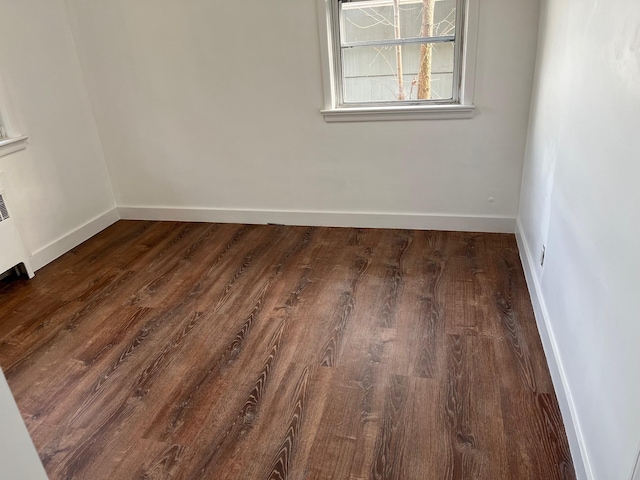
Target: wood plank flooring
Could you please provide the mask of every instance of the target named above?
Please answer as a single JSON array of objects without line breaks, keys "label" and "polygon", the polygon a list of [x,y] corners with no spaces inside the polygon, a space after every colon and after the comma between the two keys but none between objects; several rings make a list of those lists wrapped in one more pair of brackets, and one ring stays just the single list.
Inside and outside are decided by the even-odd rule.
[{"label": "wood plank flooring", "polygon": [[515,242],[512,235],[390,230],[121,221],[39,271],[32,281],[14,278],[0,281],[0,362],[50,479],[295,479],[499,480],[575,478],[564,430],[538,334]]}]

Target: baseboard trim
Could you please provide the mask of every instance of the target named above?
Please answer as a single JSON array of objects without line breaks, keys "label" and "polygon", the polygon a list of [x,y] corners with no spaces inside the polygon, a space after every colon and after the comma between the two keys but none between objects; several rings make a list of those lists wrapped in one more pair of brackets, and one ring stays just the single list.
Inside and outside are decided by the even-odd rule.
[{"label": "baseboard trim", "polygon": [[560,408],[566,431],[576,474],[578,480],[595,480],[580,427],[574,401],[568,384],[559,349],[548,313],[538,278],[535,272],[535,261],[524,234],[519,217],[516,221],[516,239],[535,315],[536,321]]},{"label": "baseboard trim", "polygon": [[90,238],[111,225],[120,219],[117,207],[101,214],[56,240],[32,253],[31,262],[34,270],[38,270]]},{"label": "baseboard trim", "polygon": [[258,224],[268,224],[268,223],[305,226],[320,226],[374,228],[386,228],[503,233],[515,233],[515,218],[498,216],[473,216],[377,213],[346,212],[294,211],[223,209],[184,208],[124,206],[118,208],[120,218],[131,220],[183,221],[196,222]]}]

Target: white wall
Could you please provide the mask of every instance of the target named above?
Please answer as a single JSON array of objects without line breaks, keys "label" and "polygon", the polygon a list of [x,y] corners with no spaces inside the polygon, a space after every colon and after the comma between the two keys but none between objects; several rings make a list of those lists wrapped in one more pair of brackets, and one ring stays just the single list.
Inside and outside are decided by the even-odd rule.
[{"label": "white wall", "polygon": [[249,0],[238,2],[214,2],[202,0],[67,0],[73,30],[119,206],[132,206],[237,209],[442,214],[516,217],[537,35],[538,2],[529,0],[482,0],[476,90],[477,117],[471,120],[396,122],[348,124],[325,124],[319,111],[323,103],[315,0],[276,2]]},{"label": "white wall", "polygon": [[47,476],[25,426],[17,406],[13,398],[2,371],[0,371],[0,477],[9,480],[46,480]]},{"label": "white wall", "polygon": [[[629,480],[640,441],[640,383],[638,379],[640,324],[639,304],[640,238],[640,134],[640,3],[635,0],[614,0],[588,3],[578,0],[544,0],[541,15],[539,49],[520,209],[521,232],[529,248],[528,253],[538,291],[534,293],[546,308],[548,324],[558,352],[557,358],[564,373],[577,428],[595,479]],[[543,269],[539,264],[539,252],[546,243],[546,261]]]},{"label": "white wall", "polygon": [[86,91],[63,0],[0,0],[0,74],[4,81],[3,96],[11,108],[9,120],[31,139],[26,150],[0,158],[0,170],[5,172],[5,187],[10,204],[28,250],[35,255],[34,267],[38,268],[79,241],[104,225],[104,221],[92,229],[85,228],[79,238],[77,230],[88,222],[114,208],[115,203],[95,123]]}]

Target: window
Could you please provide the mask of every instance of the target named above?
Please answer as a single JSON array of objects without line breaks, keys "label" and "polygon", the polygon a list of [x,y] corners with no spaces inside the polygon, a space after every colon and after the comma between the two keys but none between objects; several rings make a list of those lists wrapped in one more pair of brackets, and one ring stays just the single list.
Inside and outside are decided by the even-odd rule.
[{"label": "window", "polygon": [[327,121],[360,121],[384,119],[451,118],[471,118],[474,108],[470,99],[475,39],[476,0],[319,0],[325,91],[325,108],[322,112]]},{"label": "window", "polygon": [[26,142],[29,137],[20,134],[16,127],[15,123],[9,121],[13,118],[9,115],[10,109],[7,100],[8,96],[5,89],[2,77],[0,75],[0,157],[4,156],[9,154],[26,148]]},{"label": "window", "polygon": [[0,118],[0,140],[7,139],[8,137],[8,136]]}]

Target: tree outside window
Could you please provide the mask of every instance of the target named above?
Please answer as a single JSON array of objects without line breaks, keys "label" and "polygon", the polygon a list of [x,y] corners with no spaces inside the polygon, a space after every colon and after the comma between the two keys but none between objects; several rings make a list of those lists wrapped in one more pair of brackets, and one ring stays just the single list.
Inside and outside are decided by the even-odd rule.
[{"label": "tree outside window", "polygon": [[343,103],[373,103],[439,100],[454,100],[455,81],[457,0],[368,0],[352,1],[342,0],[339,10],[339,36],[342,77],[341,75]]}]

